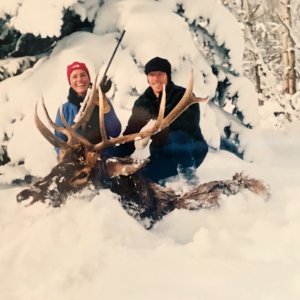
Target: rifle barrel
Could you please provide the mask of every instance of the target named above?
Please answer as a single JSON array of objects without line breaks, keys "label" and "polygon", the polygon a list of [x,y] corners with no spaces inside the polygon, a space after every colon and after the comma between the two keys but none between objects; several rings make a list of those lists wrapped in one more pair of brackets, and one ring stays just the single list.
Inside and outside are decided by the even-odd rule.
[{"label": "rifle barrel", "polygon": [[110,66],[112,61],[119,46],[122,40],[125,33],[125,31],[124,29],[119,39],[118,38],[118,42],[116,48],[115,48],[113,53],[107,66],[103,75],[103,79],[104,78]]}]

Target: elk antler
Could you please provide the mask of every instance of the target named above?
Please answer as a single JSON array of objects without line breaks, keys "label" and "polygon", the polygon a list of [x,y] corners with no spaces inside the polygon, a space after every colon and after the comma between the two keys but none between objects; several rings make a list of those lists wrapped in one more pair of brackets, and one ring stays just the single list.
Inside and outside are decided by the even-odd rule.
[{"label": "elk antler", "polygon": [[[62,106],[60,109],[60,116],[63,123],[65,127],[61,127],[54,123],[51,119],[45,105],[43,98],[42,99],[42,105],[48,121],[51,127],[57,131],[58,131],[64,134],[68,137],[68,142],[66,143],[70,146],[80,143],[88,147],[88,148],[92,147],[92,144],[85,138],[81,135],[77,133],[74,129],[75,126],[70,126],[65,119],[64,114],[63,116]],[[77,124],[72,124],[75,125]]]},{"label": "elk antler", "polygon": [[64,127],[61,127],[54,123],[50,117],[44,102],[43,96],[41,99],[43,108],[48,122],[51,127],[55,130],[62,133],[67,136],[68,140],[67,142],[63,141],[50,131],[42,122],[37,114],[37,110],[38,102],[36,103],[35,110],[35,117],[34,115],[36,125],[41,134],[53,145],[59,148],[64,151],[71,148],[77,144],[81,144],[85,146],[89,149],[93,149],[93,145],[85,138],[76,132],[76,129],[85,126],[90,117],[95,105],[95,100],[97,96],[97,81],[99,73],[98,73],[93,83],[91,92],[86,94],[86,98],[82,101],[86,103],[85,107],[82,111],[77,122],[70,126],[66,121],[61,107],[59,113]]},{"label": "elk antler", "polygon": [[[192,95],[193,85],[193,73],[191,70],[191,76],[189,81],[188,86],[183,96],[173,110],[164,118],[166,99],[165,85],[164,87],[157,120],[151,128],[148,128],[137,133],[127,135],[109,139],[110,140],[103,140],[99,143],[94,146],[94,151],[100,151],[110,146],[130,142],[148,137],[166,128],[182,113],[191,105],[208,99],[197,98]],[[104,96],[102,92],[101,94],[99,107],[100,107],[99,113],[102,120],[103,120],[103,108]],[[104,126],[100,124],[100,128],[101,132],[105,131]]]},{"label": "elk antler", "polygon": [[61,140],[57,137],[42,123],[37,114],[37,107],[35,111],[35,118],[37,127],[42,134],[49,142],[55,146],[63,149],[70,148],[77,144],[85,145],[91,152],[100,152],[104,149],[111,146],[130,142],[148,137],[155,134],[169,126],[173,121],[191,105],[207,99],[197,98],[192,95],[193,83],[193,72],[191,72],[191,76],[185,92],[183,96],[173,110],[164,118],[166,99],[165,85],[164,87],[157,120],[152,127],[141,131],[140,132],[114,138],[108,139],[105,129],[104,118],[104,105],[105,97],[100,88],[98,88],[99,100],[99,116],[100,130],[102,141],[96,144],[92,144],[85,138],[75,131],[77,129],[85,123],[95,105],[95,98],[97,95],[97,87],[96,89],[98,73],[97,75],[90,94],[86,108],[83,112],[81,117],[78,122],[70,126],[66,121],[61,110],[60,111],[61,119],[65,127],[60,127],[52,121],[46,108],[43,99],[42,100],[44,112],[51,127],[56,130],[64,134],[69,138],[67,143]]}]

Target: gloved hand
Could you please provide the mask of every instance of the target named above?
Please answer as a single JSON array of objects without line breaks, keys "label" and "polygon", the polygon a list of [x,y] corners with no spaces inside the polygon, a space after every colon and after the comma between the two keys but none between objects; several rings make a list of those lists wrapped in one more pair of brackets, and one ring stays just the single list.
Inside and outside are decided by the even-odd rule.
[{"label": "gloved hand", "polygon": [[105,94],[106,93],[109,91],[112,85],[112,81],[109,79],[108,79],[106,75],[105,75],[102,80],[100,84],[101,91]]}]

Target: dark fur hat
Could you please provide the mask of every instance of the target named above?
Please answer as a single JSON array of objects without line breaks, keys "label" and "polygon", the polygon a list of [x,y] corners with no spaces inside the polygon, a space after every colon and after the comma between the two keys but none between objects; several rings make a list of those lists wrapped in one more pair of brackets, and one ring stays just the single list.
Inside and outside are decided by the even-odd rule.
[{"label": "dark fur hat", "polygon": [[158,57],[155,57],[147,62],[145,66],[145,74],[148,75],[148,73],[152,72],[153,71],[161,71],[166,73],[169,79],[170,77],[171,79],[171,66],[170,62],[166,59]]}]

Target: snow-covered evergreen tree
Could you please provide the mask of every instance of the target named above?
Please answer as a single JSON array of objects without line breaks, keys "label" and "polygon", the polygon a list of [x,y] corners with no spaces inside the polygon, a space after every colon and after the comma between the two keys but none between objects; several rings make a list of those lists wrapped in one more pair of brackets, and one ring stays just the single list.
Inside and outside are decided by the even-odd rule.
[{"label": "snow-covered evergreen tree", "polygon": [[[16,153],[15,147],[24,136],[24,132],[15,131],[15,123],[23,122],[24,128],[33,127],[33,122],[26,117],[23,110],[33,110],[34,103],[43,94],[48,102],[48,107],[53,116],[57,108],[66,98],[67,83],[64,77],[66,65],[74,60],[81,60],[87,63],[93,75],[106,66],[117,38],[122,30],[127,30],[119,52],[109,72],[114,84],[110,97],[117,109],[131,109],[133,99],[143,91],[146,85],[143,67],[151,57],[160,56],[168,58],[172,65],[174,82],[185,86],[190,73],[190,69],[194,69],[194,93],[198,96],[209,98],[209,103],[202,105],[201,126],[206,139],[212,149],[217,149],[225,145],[247,160],[259,159],[254,141],[258,140],[252,129],[259,125],[258,100],[254,84],[246,77],[243,68],[244,44],[243,33],[234,15],[217,0],[206,1],[146,0],[74,1],[76,0],[54,1],[25,0],[20,2],[2,1],[0,5],[0,17],[6,20],[5,26],[9,27],[11,31],[15,30],[21,35],[31,34],[41,39],[54,39],[50,47],[42,48],[34,55],[38,62],[22,75],[7,79],[3,83],[0,101],[6,109],[1,130],[3,149],[7,147],[8,155],[13,165],[24,161],[25,169],[33,173],[40,173],[30,169],[30,153]],[[38,83],[34,86],[26,87],[26,81],[29,77]],[[72,25],[76,17],[80,19],[80,32]],[[49,65],[56,65],[56,73],[46,72]],[[24,104],[23,94],[29,90],[29,97]],[[18,92],[9,88],[16,84],[20,85]],[[74,17],[66,21],[66,14]],[[64,28],[74,28],[68,31]],[[17,50],[22,54],[21,48]],[[73,34],[66,34],[75,31]]]}]

